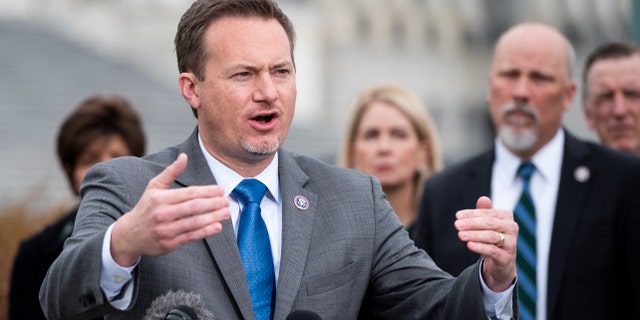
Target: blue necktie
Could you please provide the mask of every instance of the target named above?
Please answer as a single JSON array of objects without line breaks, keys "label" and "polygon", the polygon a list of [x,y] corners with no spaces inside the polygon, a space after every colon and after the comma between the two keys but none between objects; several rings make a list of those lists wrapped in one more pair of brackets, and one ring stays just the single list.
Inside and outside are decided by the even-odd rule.
[{"label": "blue necktie", "polygon": [[518,294],[519,298],[520,318],[524,320],[531,320],[536,319],[536,301],[537,297],[536,284],[536,227],[535,206],[529,188],[529,183],[531,176],[535,170],[535,166],[529,162],[525,162],[520,165],[517,174],[522,178],[523,184],[523,188],[521,196],[514,210],[515,221],[519,224],[519,231],[517,243],[517,257],[516,261],[518,274],[519,287]]},{"label": "blue necktie", "polygon": [[272,318],[275,296],[275,275],[268,231],[261,215],[260,203],[266,191],[266,186],[256,179],[244,179],[231,193],[236,196],[243,206],[239,221],[237,240],[240,253],[249,287],[255,318],[259,320],[268,320]]}]

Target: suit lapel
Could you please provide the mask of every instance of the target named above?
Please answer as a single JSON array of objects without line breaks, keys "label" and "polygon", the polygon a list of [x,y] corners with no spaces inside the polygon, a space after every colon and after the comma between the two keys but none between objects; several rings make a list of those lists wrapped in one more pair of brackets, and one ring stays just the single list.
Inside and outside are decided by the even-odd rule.
[{"label": "suit lapel", "polygon": [[[476,261],[481,256],[476,253],[466,249],[464,242],[457,241],[458,237],[457,232],[454,226],[455,218],[455,212],[458,210],[476,207],[477,199],[482,195],[490,196],[491,175],[492,171],[492,164],[494,157],[494,152],[488,152],[473,159],[469,166],[467,166],[460,182],[463,187],[458,189],[460,197],[456,198],[452,198],[450,203],[453,205],[451,212],[450,220],[447,227],[449,231],[449,237],[455,239],[458,247],[463,249],[462,254],[460,258],[470,262]],[[435,246],[437,246],[437,239],[434,239]]]},{"label": "suit lapel", "polygon": [[[303,187],[309,179],[288,152],[281,150],[279,154],[279,173],[282,203],[282,247],[280,269],[278,281],[274,319],[284,319],[291,311],[295,298],[300,287],[309,249],[311,235],[317,210],[317,195]],[[307,208],[305,209],[305,203],[299,200],[306,200]]]},{"label": "suit lapel", "polygon": [[248,285],[237,245],[235,234],[230,218],[223,223],[223,231],[219,234],[205,239],[205,242],[211,252],[214,260],[220,270],[220,273],[224,279],[244,319],[253,319],[252,305],[248,289]]},{"label": "suit lapel", "polygon": [[[229,219],[223,222],[223,229],[220,234],[206,238],[203,242],[210,252],[213,258],[212,263],[216,265],[219,269],[224,281],[227,285],[244,319],[253,319],[252,313],[251,300],[245,275],[236,241],[235,233],[231,220]],[[182,144],[178,146],[179,152],[184,152],[189,156],[187,167],[183,173],[176,181],[184,186],[199,185],[216,184],[216,182],[198,144],[197,128],[188,139]]]},{"label": "suit lapel", "polygon": [[580,167],[587,168],[593,177],[595,168],[588,160],[589,151],[585,144],[565,131],[565,142],[562,167],[553,226],[548,266],[547,293],[547,315],[552,314],[558,299],[561,282],[571,244],[579,219],[587,198],[590,185],[590,180],[582,182],[576,180],[575,175],[576,169]]},{"label": "suit lapel", "polygon": [[458,182],[464,188],[459,188],[456,194],[459,194],[459,198],[452,199],[448,200],[453,204],[454,212],[461,209],[471,208],[475,208],[478,197],[482,195],[490,196],[491,189],[492,165],[495,158],[495,149],[482,154],[474,158],[469,160],[469,164],[465,165],[464,173]]},{"label": "suit lapel", "polygon": [[463,194],[462,199],[472,199],[472,203],[465,206],[465,208],[475,208],[477,199],[480,195],[491,196],[491,187],[492,165],[495,159],[495,151],[493,148],[491,151],[481,155],[472,164],[469,169],[466,177],[467,181],[463,184],[465,187],[460,189]]}]

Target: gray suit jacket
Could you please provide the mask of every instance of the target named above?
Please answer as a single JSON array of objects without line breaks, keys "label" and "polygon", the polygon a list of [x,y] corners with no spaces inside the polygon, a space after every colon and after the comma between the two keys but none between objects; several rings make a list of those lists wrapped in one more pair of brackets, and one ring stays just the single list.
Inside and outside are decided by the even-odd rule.
[{"label": "gray suit jacket", "polygon": [[[279,174],[282,197],[282,257],[277,290],[274,319],[285,319],[291,311],[301,309],[314,311],[324,319],[426,319],[486,319],[482,298],[477,262],[456,279],[437,268],[425,252],[415,247],[387,201],[377,180],[353,170],[341,169],[307,157],[280,150],[279,161]],[[175,188],[216,183],[198,145],[197,130],[183,143],[143,158],[125,157],[98,164],[88,172],[82,187],[82,199],[76,222],[76,227],[63,252],[50,268],[41,290],[40,301],[49,319],[85,319],[105,314],[107,319],[140,319],[155,298],[171,290],[191,291],[201,295],[207,307],[217,319],[253,319],[249,293],[231,221],[224,221],[222,233],[200,241],[191,243],[161,257],[143,256],[134,273],[132,304],[124,312],[115,310],[105,298],[100,288],[101,250],[105,231],[116,219],[131,210],[141,196],[149,180],[171,163],[183,152],[190,157],[187,168],[171,187]],[[297,194],[306,197],[311,205],[307,210],[298,209],[293,202]]]}]

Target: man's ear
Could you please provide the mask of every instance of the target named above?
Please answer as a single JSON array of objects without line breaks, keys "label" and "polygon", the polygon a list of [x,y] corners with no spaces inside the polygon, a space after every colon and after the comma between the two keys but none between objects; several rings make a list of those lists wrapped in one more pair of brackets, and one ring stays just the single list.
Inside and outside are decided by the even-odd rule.
[{"label": "man's ear", "polygon": [[181,94],[193,109],[198,109],[200,106],[200,99],[198,93],[196,89],[196,85],[198,81],[197,77],[191,72],[184,72],[179,75],[178,79],[178,83]]}]

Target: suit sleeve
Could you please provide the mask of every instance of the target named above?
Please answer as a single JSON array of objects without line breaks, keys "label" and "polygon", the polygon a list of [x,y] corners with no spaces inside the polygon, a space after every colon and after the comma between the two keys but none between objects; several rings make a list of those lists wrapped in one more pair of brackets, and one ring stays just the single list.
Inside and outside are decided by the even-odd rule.
[{"label": "suit sleeve", "polygon": [[378,181],[372,177],[372,191],[375,203],[374,217],[375,222],[375,257],[373,262],[370,286],[363,302],[359,319],[392,318],[402,314],[404,319],[487,319],[482,300],[482,294],[477,263],[466,269],[459,277],[455,278],[438,268],[424,251],[415,247],[385,197]]},{"label": "suit sleeve", "polygon": [[101,270],[101,251],[106,229],[123,214],[131,209],[133,201],[125,188],[120,175],[108,166],[100,163],[87,172],[81,191],[82,199],[77,216],[73,233],[66,243],[62,252],[50,267],[40,290],[40,304],[50,320],[57,319],[90,319],[115,310],[109,303],[102,291],[100,284]]}]

